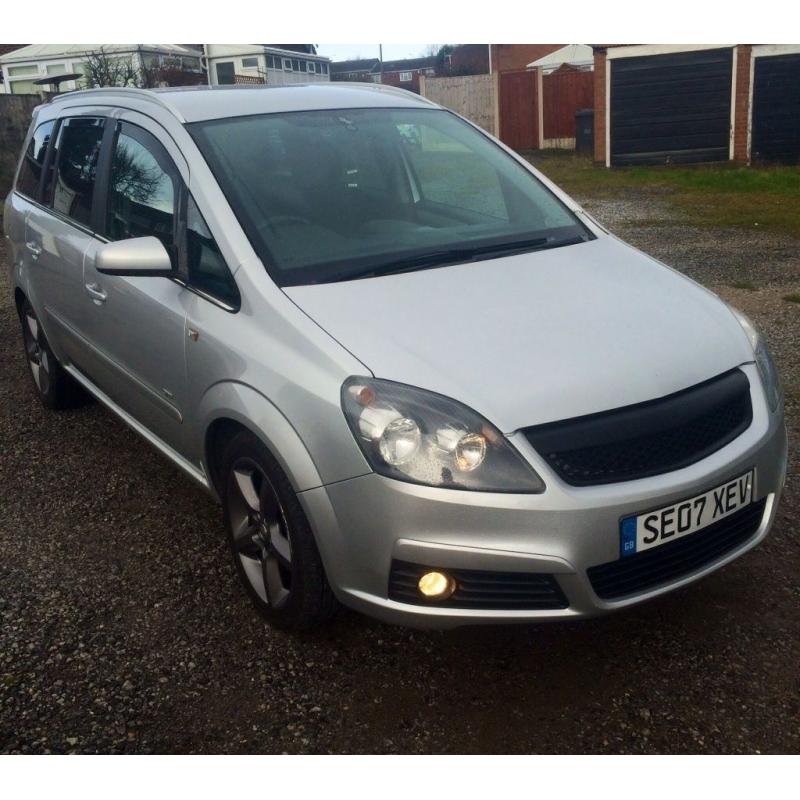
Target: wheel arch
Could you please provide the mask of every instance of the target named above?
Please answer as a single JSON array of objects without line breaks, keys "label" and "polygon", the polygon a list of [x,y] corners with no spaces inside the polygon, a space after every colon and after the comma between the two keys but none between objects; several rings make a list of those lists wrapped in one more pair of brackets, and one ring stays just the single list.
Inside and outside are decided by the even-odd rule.
[{"label": "wheel arch", "polygon": [[220,496],[220,458],[226,444],[234,434],[242,430],[249,431],[263,442],[281,466],[295,491],[299,492],[319,486],[323,483],[318,470],[302,439],[279,409],[264,396],[247,385],[231,381],[216,384],[208,390],[202,400],[199,417],[203,420],[203,460],[206,467],[212,489]]}]

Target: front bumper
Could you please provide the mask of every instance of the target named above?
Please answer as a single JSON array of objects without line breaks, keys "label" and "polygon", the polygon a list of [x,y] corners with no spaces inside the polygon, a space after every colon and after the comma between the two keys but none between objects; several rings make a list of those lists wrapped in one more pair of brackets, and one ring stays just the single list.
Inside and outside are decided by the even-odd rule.
[{"label": "front bumper", "polygon": [[[545,480],[546,492],[538,495],[496,494],[432,488],[393,480],[371,474],[303,492],[299,495],[315,533],[331,587],[344,604],[385,621],[417,627],[453,627],[467,624],[520,622],[593,616],[629,606],[686,584],[731,561],[764,539],[772,524],[786,475],[787,441],[782,409],[769,414],[754,365],[744,366],[752,387],[753,423],[741,436],[710,456],[686,468],[650,478],[596,487],[569,486],[551,472],[521,435],[510,438]],[[593,590],[586,571],[590,567],[618,559],[620,518],[682,500],[714,487],[751,468],[755,468],[754,500],[767,498],[763,516],[756,532],[743,544],[680,579],[619,600],[601,600]],[[389,572],[393,559],[441,568],[553,574],[569,602],[566,608],[542,610],[465,609],[402,603],[388,599]]]}]

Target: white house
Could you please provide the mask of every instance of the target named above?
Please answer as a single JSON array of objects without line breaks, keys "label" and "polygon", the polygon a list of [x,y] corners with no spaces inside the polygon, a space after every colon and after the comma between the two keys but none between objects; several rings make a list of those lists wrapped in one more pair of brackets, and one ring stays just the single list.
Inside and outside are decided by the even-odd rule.
[{"label": "white house", "polygon": [[313,45],[300,46],[308,52],[286,49],[276,45],[254,44],[203,44],[209,85],[244,83],[264,83],[272,85],[284,85],[314,82],[326,82],[330,80],[330,58],[317,55]]},{"label": "white house", "polygon": [[[88,55],[102,50],[112,58],[122,61],[130,61],[137,68],[160,66],[175,66],[188,71],[201,71],[201,52],[178,44],[31,44],[0,56],[0,65],[5,80],[0,85],[0,93],[15,94],[30,94],[41,93],[46,87],[33,82],[41,78],[72,73],[85,74],[85,66]],[[80,80],[63,82],[61,92],[79,88]]]}]

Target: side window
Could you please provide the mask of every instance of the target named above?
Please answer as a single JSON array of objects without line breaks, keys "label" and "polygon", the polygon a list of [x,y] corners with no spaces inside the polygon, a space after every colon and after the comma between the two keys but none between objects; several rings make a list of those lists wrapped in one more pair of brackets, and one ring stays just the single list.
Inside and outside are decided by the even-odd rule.
[{"label": "side window", "polygon": [[35,200],[39,201],[39,190],[41,177],[48,146],[54,129],[54,121],[48,121],[38,126],[33,135],[24,154],[17,182],[17,190],[23,194]]},{"label": "side window", "polygon": [[173,252],[176,197],[176,185],[172,163],[160,144],[146,132],[123,123],[116,141],[111,161],[106,220],[106,235],[113,241],[139,237],[155,236],[161,240],[169,252]]},{"label": "side window", "polygon": [[190,286],[218,299],[231,307],[238,307],[240,303],[240,296],[235,282],[219,249],[193,199],[189,195],[187,209],[187,223],[186,228],[188,277]]},{"label": "side window", "polygon": [[58,158],[53,192],[52,205],[54,210],[69,217],[82,224],[89,226],[91,222],[92,203],[95,184],[98,158],[102,141],[104,120],[95,118],[81,118],[67,119],[61,126],[58,142]]}]

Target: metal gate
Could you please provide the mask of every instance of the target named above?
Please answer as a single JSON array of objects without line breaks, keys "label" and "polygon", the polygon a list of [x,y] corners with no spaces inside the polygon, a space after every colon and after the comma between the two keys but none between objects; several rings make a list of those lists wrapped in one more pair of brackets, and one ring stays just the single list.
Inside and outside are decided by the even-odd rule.
[{"label": "metal gate", "polygon": [[756,159],[794,163],[800,163],[800,53],[780,56],[763,56],[755,58],[752,121],[752,156]]},{"label": "metal gate", "polygon": [[507,145],[516,150],[530,150],[539,148],[539,113],[537,97],[537,89],[538,77],[535,71],[522,70],[501,72],[499,76],[499,94],[500,138]]},{"label": "metal gate", "polygon": [[610,112],[611,163],[615,165],[701,162],[729,159],[730,150],[732,48],[718,49],[608,60],[610,75]]}]

